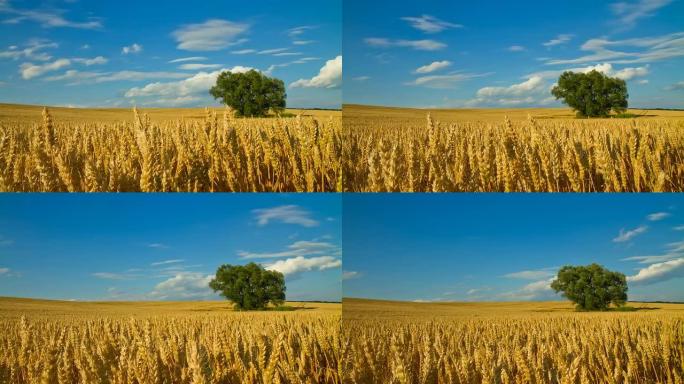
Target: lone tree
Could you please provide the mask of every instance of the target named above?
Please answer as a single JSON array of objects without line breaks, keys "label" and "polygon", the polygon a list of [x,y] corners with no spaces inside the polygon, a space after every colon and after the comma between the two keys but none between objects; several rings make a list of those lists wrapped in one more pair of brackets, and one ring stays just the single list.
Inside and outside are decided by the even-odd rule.
[{"label": "lone tree", "polygon": [[557,277],[551,284],[551,288],[557,292],[562,291],[564,296],[576,304],[577,309],[584,310],[606,310],[610,304],[617,306],[623,306],[627,299],[627,285],[625,275],[621,273],[610,271],[595,263],[587,266],[564,266],[559,271]]},{"label": "lone tree", "polygon": [[621,113],[625,111],[628,105],[627,99],[629,97],[626,84],[624,80],[610,77],[595,70],[587,73],[576,73],[569,71],[564,72],[559,78],[558,83],[551,91],[552,95],[559,99],[563,99],[563,102],[572,108],[577,111],[577,117],[607,117],[612,110],[616,113]]},{"label": "lone tree", "polygon": [[280,305],[284,302],[286,289],[283,274],[279,272],[266,270],[261,266],[255,263],[250,263],[244,266],[224,264],[220,266],[217,270],[215,278],[210,281],[209,286],[215,291],[219,292],[226,298],[232,301],[238,309],[250,310],[261,309],[265,308],[269,302],[276,306]]},{"label": "lone tree", "polygon": [[215,85],[210,90],[210,94],[216,99],[221,99],[222,103],[226,104],[235,110],[239,116],[260,117],[264,116],[268,113],[269,109],[277,113],[281,112],[286,106],[286,96],[285,87],[283,81],[275,78],[271,78],[255,70],[251,70],[243,73],[233,73],[229,71],[222,72],[218,77]]}]

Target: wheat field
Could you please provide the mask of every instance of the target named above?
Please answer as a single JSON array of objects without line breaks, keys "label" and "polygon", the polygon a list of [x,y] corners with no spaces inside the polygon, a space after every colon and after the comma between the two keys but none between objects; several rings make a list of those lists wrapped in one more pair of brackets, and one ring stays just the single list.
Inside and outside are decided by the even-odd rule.
[{"label": "wheat field", "polygon": [[311,303],[287,303],[297,310],[285,312],[232,312],[227,302],[126,302],[81,303],[1,298],[0,307],[0,382],[17,384],[28,383],[64,384],[69,383],[139,383],[143,384],[184,383],[200,384],[205,383],[340,383],[341,338],[340,322],[341,304]]},{"label": "wheat field", "polygon": [[[13,109],[14,117],[5,112],[0,121],[0,191],[11,192],[319,192],[342,191],[341,156],[341,118],[339,114],[288,117],[278,118],[234,118],[230,111],[206,110],[202,119],[186,113],[175,119],[155,111],[155,120],[145,113],[134,110],[128,112],[128,120],[115,120],[122,115],[120,111],[86,112],[82,121],[74,120],[76,112],[59,112],[66,117],[63,122],[53,117],[48,109],[44,109],[40,121],[28,117],[29,112]],[[92,120],[99,112],[105,117],[101,122]]]},{"label": "wheat field", "polygon": [[[629,119],[569,119],[565,110],[493,111],[483,110],[481,118],[477,111],[454,111],[434,113],[447,121],[438,121],[427,111],[344,106],[343,166],[345,191],[352,192],[655,192],[684,192],[684,114],[668,111],[651,114],[645,110],[642,117]],[[507,118],[507,113],[516,114],[514,119]],[[520,119],[520,113],[528,113],[526,118]]]},{"label": "wheat field", "polygon": [[684,304],[655,304],[629,303],[640,310],[632,312],[577,313],[569,303],[550,302],[536,303],[413,303],[350,299],[344,299],[343,334],[346,351],[342,365],[345,383],[579,383],[661,383],[676,384],[684,382]]}]

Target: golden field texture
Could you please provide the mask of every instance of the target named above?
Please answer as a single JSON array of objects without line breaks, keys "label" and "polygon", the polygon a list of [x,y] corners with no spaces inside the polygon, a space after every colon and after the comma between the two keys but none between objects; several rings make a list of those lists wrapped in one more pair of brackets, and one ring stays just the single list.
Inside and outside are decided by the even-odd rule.
[{"label": "golden field texture", "polygon": [[[643,117],[628,119],[568,119],[563,110],[529,110],[527,119],[521,119],[518,111],[513,121],[501,113],[498,121],[493,111],[483,111],[482,121],[474,111],[463,111],[464,118],[458,119],[453,116],[457,111],[434,113],[447,119],[448,123],[437,121],[427,111],[344,106],[343,166],[345,191],[354,192],[499,192],[684,192],[684,114],[668,111],[651,114],[643,110]],[[417,114],[423,114],[419,124]]]},{"label": "golden field texture", "polygon": [[298,309],[290,312],[232,312],[227,302],[157,303],[75,303],[4,298],[0,303],[0,383],[142,383],[146,384],[177,383],[340,383],[341,336],[340,326],[341,304],[288,303]]},{"label": "golden field texture", "polygon": [[342,365],[345,383],[613,383],[684,383],[684,304],[628,304],[640,309],[634,312],[573,312],[571,304],[554,302],[532,303],[443,303],[439,304],[407,303],[354,299],[344,299],[343,334],[346,351]]},{"label": "golden field texture", "polygon": [[[224,191],[247,192],[324,192],[341,191],[341,116],[337,115],[284,118],[236,118],[227,110],[222,113],[207,109],[203,119],[152,120],[149,116],[134,110],[129,112],[129,121],[95,122],[91,121],[94,112],[86,113],[83,122],[54,119],[46,108],[39,123],[19,112],[14,119],[4,116],[0,122],[0,191],[23,192],[120,192],[131,191],[154,192],[217,192]],[[73,112],[60,112],[73,119]]]}]

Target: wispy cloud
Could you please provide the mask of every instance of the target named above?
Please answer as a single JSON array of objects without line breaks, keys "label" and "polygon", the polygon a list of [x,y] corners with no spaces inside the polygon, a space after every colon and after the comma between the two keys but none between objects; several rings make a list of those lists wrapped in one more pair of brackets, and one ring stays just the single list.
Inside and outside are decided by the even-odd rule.
[{"label": "wispy cloud", "polygon": [[508,278],[530,280],[536,280],[547,279],[556,275],[557,268],[553,267],[554,268],[547,268],[535,270],[526,270],[505,274],[504,277]]},{"label": "wispy cloud", "polygon": [[684,241],[679,242],[674,242],[667,244],[664,252],[660,254],[653,255],[637,256],[633,256],[622,259],[624,261],[637,261],[641,264],[648,264],[662,262],[684,257]]},{"label": "wispy cloud", "polygon": [[102,279],[115,280],[129,280],[137,277],[137,275],[135,275],[124,273],[101,272],[100,272],[97,272],[92,274],[92,276]]},{"label": "wispy cloud", "polygon": [[216,51],[239,44],[244,43],[247,39],[238,37],[249,31],[250,24],[217,19],[211,19],[202,23],[185,25],[176,30],[172,34],[178,43],[177,48],[182,50],[193,51]]},{"label": "wispy cloud", "polygon": [[247,259],[280,258],[298,256],[303,256],[329,254],[337,255],[340,251],[338,246],[328,242],[316,241],[297,241],[287,246],[287,250],[275,252],[256,252],[238,251],[238,255],[242,258]]},{"label": "wispy cloud", "polygon": [[621,229],[619,235],[613,239],[613,242],[626,242],[641,234],[645,233],[648,229],[648,227],[643,225],[634,229],[625,231],[624,229]]},{"label": "wispy cloud", "polygon": [[300,26],[292,28],[288,30],[287,29],[287,33],[290,37],[295,38],[300,36],[306,32],[312,30],[319,28],[317,27],[319,26],[311,25],[303,25],[305,26]]},{"label": "wispy cloud", "polygon": [[297,275],[303,272],[315,270],[322,271],[327,269],[338,268],[342,266],[342,260],[329,256],[324,256],[307,258],[300,256],[283,260],[279,260],[273,263],[266,265],[266,269],[277,271],[282,273],[287,276]]},{"label": "wispy cloud", "polygon": [[20,72],[23,79],[31,79],[42,75],[48,72],[55,71],[62,69],[71,65],[71,61],[68,59],[58,59],[53,62],[49,62],[44,64],[22,63],[20,67]]},{"label": "wispy cloud", "polygon": [[199,56],[196,56],[192,57],[187,57],[171,60],[167,63],[178,63],[196,61],[204,61],[208,59],[207,57]]},{"label": "wispy cloud", "polygon": [[433,75],[417,77],[417,78],[410,82],[404,83],[407,85],[423,86],[423,87],[439,89],[446,89],[455,87],[459,83],[470,79],[487,76],[489,75],[489,73],[481,74],[454,72],[444,75]]},{"label": "wispy cloud", "polygon": [[170,260],[166,260],[162,261],[154,262],[149,265],[153,266],[157,266],[173,264],[181,263],[185,261],[184,259],[172,259]]},{"label": "wispy cloud", "polygon": [[360,277],[360,273],[357,271],[350,271],[346,270],[342,272],[342,278],[343,280],[347,280],[356,279]]},{"label": "wispy cloud", "polygon": [[365,43],[370,46],[383,48],[398,47],[408,47],[417,50],[432,51],[444,49],[448,45],[437,41],[427,39],[419,40],[407,40],[401,39],[395,40],[384,38],[371,37],[364,39]]},{"label": "wispy cloud", "polygon": [[435,61],[429,64],[420,67],[415,70],[414,73],[421,74],[425,74],[437,71],[441,69],[446,68],[452,65],[452,62],[451,62],[447,60],[442,60],[444,61]]},{"label": "wispy cloud", "polygon": [[617,17],[616,24],[619,25],[619,29],[624,30],[633,28],[640,19],[642,19],[653,16],[657,10],[666,6],[672,2],[672,0],[638,0],[630,2],[620,2],[612,3],[610,6],[612,12]]},{"label": "wispy cloud", "polygon": [[680,81],[680,82],[675,83],[668,86],[665,89],[669,91],[684,90],[684,81]]},{"label": "wispy cloud", "polygon": [[310,79],[300,79],[290,84],[290,87],[295,88],[299,87],[310,88],[337,88],[341,86],[342,82],[342,56],[337,56],[336,58],[326,61],[325,65],[320,69],[318,74]]},{"label": "wispy cloud", "polygon": [[223,65],[217,64],[211,64],[191,63],[186,63],[188,64],[183,64],[179,66],[179,69],[184,70],[197,70],[212,69],[219,68]]},{"label": "wispy cloud", "polygon": [[181,272],[168,279],[157,284],[152,292],[147,295],[150,299],[166,300],[170,300],[174,299],[179,300],[194,300],[214,298],[218,297],[209,287],[209,283],[214,276],[209,274],[204,274],[197,272]]},{"label": "wispy cloud", "polygon": [[649,214],[646,218],[650,221],[659,221],[664,219],[670,216],[670,213],[666,212],[654,212],[656,213]]},{"label": "wispy cloud", "polygon": [[555,38],[548,41],[542,44],[543,46],[550,47],[564,44],[571,40],[573,36],[572,34],[560,34]]},{"label": "wispy cloud", "polygon": [[425,33],[437,33],[443,31],[447,29],[459,28],[463,28],[463,25],[449,22],[441,20],[433,16],[429,15],[423,15],[416,17],[402,17],[401,19],[409,23],[410,26]]},{"label": "wispy cloud", "polygon": [[0,51],[0,59],[11,59],[15,60],[22,59],[26,59],[40,61],[46,61],[51,60],[52,56],[42,51],[49,49],[57,48],[58,44],[49,40],[41,39],[32,39],[21,49],[17,46],[10,46],[8,50]]},{"label": "wispy cloud", "polygon": [[507,48],[508,51],[513,52],[521,52],[526,50],[526,48],[522,46],[518,45],[512,45]]},{"label": "wispy cloud", "polygon": [[14,244],[14,240],[7,238],[2,235],[0,235],[0,246],[10,246]]},{"label": "wispy cloud", "polygon": [[148,248],[161,249],[166,249],[171,248],[167,245],[162,243],[150,243],[146,245]]},{"label": "wispy cloud", "polygon": [[65,12],[59,9],[53,10],[44,10],[32,9],[34,10],[22,9],[13,7],[8,0],[0,1],[0,13],[9,14],[12,18],[1,21],[6,24],[17,24],[26,21],[36,22],[41,26],[45,28],[60,28],[93,29],[99,29],[103,26],[101,21],[96,18],[91,18],[87,21],[73,21],[68,19],[63,16]]},{"label": "wispy cloud", "polygon": [[311,217],[312,213],[296,205],[286,205],[276,207],[252,210],[257,220],[257,224],[261,226],[267,225],[272,222],[277,222],[298,225],[305,227],[314,227],[319,225],[319,222]]}]

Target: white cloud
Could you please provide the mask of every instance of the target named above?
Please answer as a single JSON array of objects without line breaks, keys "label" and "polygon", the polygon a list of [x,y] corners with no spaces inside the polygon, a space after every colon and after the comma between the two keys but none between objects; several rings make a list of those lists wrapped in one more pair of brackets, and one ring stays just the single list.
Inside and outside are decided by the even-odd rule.
[{"label": "white cloud", "polygon": [[478,90],[476,96],[482,98],[487,98],[505,96],[518,96],[532,92],[537,92],[547,88],[543,81],[542,77],[538,76],[534,76],[521,83],[512,85],[507,87],[485,87]]},{"label": "white cloud", "polygon": [[661,254],[656,255],[636,256],[628,257],[621,260],[628,261],[636,261],[641,264],[646,264],[657,263],[667,261],[684,257],[684,241],[680,242],[675,242],[667,244],[665,252]]},{"label": "white cloud", "polygon": [[98,272],[92,274],[93,276],[101,279],[118,280],[128,280],[134,278],[131,275],[122,273],[99,272]]},{"label": "white cloud", "polygon": [[513,52],[518,52],[525,51],[526,49],[525,47],[518,45],[513,45],[509,47],[508,46],[507,50]]},{"label": "white cloud", "polygon": [[262,55],[270,54],[270,55],[287,51],[290,49],[288,48],[272,48],[274,49],[269,49],[258,51],[257,54]]},{"label": "white cloud", "polygon": [[306,25],[304,26],[300,26],[289,29],[287,32],[288,35],[293,38],[297,37],[301,35],[307,31],[312,30],[318,28],[318,26],[310,25]]},{"label": "white cloud", "polygon": [[184,78],[188,76],[188,73],[168,72],[146,72],[130,71],[108,72],[84,72],[73,70],[69,70],[62,75],[44,78],[48,81],[73,80],[70,84],[95,83],[99,83],[117,81],[135,81],[155,79]]},{"label": "white cloud", "polygon": [[444,21],[430,15],[424,15],[417,17],[402,17],[401,19],[408,22],[410,26],[421,31],[425,33],[437,33],[447,29],[456,28],[463,28],[463,25]]},{"label": "white cloud", "polygon": [[385,48],[394,47],[409,47],[418,50],[433,51],[442,49],[447,47],[447,45],[443,43],[428,39],[420,40],[393,40],[385,38],[367,38],[363,41],[368,45],[375,47],[381,47]]},{"label": "white cloud", "polygon": [[41,27],[48,28],[55,28],[60,27],[82,29],[98,29],[102,28],[102,24],[100,20],[92,18],[88,21],[79,22],[68,20],[62,16],[63,11],[59,10],[50,11],[18,9],[11,6],[8,1],[0,1],[0,13],[4,13],[13,15],[13,17],[2,22],[6,24],[17,24],[26,21],[32,21],[38,23]]},{"label": "white cloud", "polygon": [[649,214],[646,218],[650,221],[659,221],[664,219],[670,216],[670,213],[666,212],[654,212],[656,213]]},{"label": "white cloud", "polygon": [[[596,38],[588,40],[581,46],[581,50],[591,52],[590,54],[572,59],[546,59],[545,63],[549,65],[572,64],[580,64],[593,62],[608,61],[614,64],[642,63],[659,61],[671,58],[684,56],[684,32],[679,32],[655,37],[635,38],[620,40],[609,40],[606,38]],[[623,50],[617,50],[613,47],[623,47]]]},{"label": "white cloud", "polygon": [[453,72],[446,75],[434,75],[417,77],[415,80],[405,83],[407,85],[423,86],[429,88],[442,89],[453,88],[460,82],[474,78],[486,76],[490,74],[477,74]]},{"label": "white cloud", "polygon": [[503,276],[509,278],[531,280],[537,280],[546,279],[550,277],[555,276],[556,274],[555,268],[546,268],[548,269],[534,270],[527,270],[516,272],[510,273]]},{"label": "white cloud", "polygon": [[441,61],[435,61],[429,64],[420,67],[415,70],[414,73],[423,74],[429,73],[448,67],[453,64],[452,63],[452,62],[445,60]]},{"label": "white cloud", "polygon": [[233,22],[219,19],[211,19],[203,23],[186,25],[173,32],[174,37],[178,43],[177,48],[190,51],[217,51],[246,41],[246,39],[238,39],[238,37],[246,32],[250,28],[249,24]]},{"label": "white cloud", "polygon": [[316,40],[295,40],[291,43],[294,45],[308,45],[316,42],[314,41]]},{"label": "white cloud", "polygon": [[76,58],[72,59],[74,62],[88,66],[104,64],[108,63],[108,59],[102,56],[98,56],[90,59],[86,58]]},{"label": "white cloud", "polygon": [[319,74],[310,79],[300,79],[290,84],[290,87],[323,88],[336,88],[340,86],[342,82],[342,56],[340,55],[334,59],[328,60],[324,66],[320,69]]},{"label": "white cloud", "polygon": [[340,253],[339,247],[329,242],[315,241],[296,241],[288,246],[286,251],[264,253],[241,251],[237,253],[241,258],[248,259],[278,258],[300,256],[304,256],[328,254],[334,254],[336,255]]},{"label": "white cloud", "polygon": [[563,44],[571,40],[573,36],[572,34],[560,34],[555,38],[551,40],[544,43],[542,44],[545,46],[549,47]]},{"label": "white cloud", "polygon": [[682,81],[673,84],[667,87],[666,86],[666,90],[671,91],[680,90],[684,90],[684,81]]},{"label": "white cloud", "polygon": [[356,271],[343,271],[342,274],[342,279],[345,280],[355,279],[360,277],[360,273]]},{"label": "white cloud", "polygon": [[649,265],[649,266],[638,271],[638,273],[632,276],[627,276],[627,281],[639,285],[645,285],[652,284],[680,277],[684,277],[684,257],[676,259],[653,264]]},{"label": "white cloud", "polygon": [[206,275],[198,272],[181,272],[168,279],[157,284],[154,289],[149,295],[150,298],[164,300],[168,300],[179,299],[183,300],[194,299],[207,299],[217,297],[208,285],[214,276],[210,275]]},{"label": "white cloud", "polygon": [[20,68],[20,72],[23,79],[29,79],[37,77],[43,74],[51,71],[55,71],[60,69],[71,65],[71,61],[68,59],[58,59],[53,62],[40,65],[41,64],[25,63],[21,64]]},{"label": "white cloud", "polygon": [[615,21],[620,25],[621,29],[628,29],[634,27],[639,19],[649,17],[654,15],[655,11],[671,3],[673,0],[638,0],[631,2],[618,2],[610,4],[612,12],[619,18]]},{"label": "white cloud", "polygon": [[324,256],[307,258],[300,256],[283,260],[279,260],[266,266],[266,269],[280,272],[287,276],[297,275],[297,274],[313,270],[317,270],[321,271],[326,269],[339,268],[342,264],[341,260],[335,258],[330,256]]},{"label": "white cloud", "polygon": [[535,281],[527,284],[517,290],[500,294],[499,297],[508,300],[518,300],[522,301],[533,300],[551,300],[556,298],[557,296],[551,287],[551,283],[554,281],[555,277],[549,277],[551,278]]},{"label": "white cloud", "polygon": [[48,61],[53,57],[42,51],[46,49],[57,48],[59,44],[43,39],[34,39],[29,41],[23,49],[20,49],[16,46],[10,46],[8,50],[4,51],[0,51],[0,59],[11,59],[16,60],[23,58],[40,61]]},{"label": "white cloud", "polygon": [[623,229],[621,229],[619,235],[613,239],[613,242],[625,242],[630,240],[638,235],[643,233],[647,231],[648,227],[646,226],[640,226],[636,228],[631,230],[626,231]]},{"label": "white cloud", "polygon": [[175,264],[180,263],[184,261],[184,259],[170,259],[172,260],[167,260],[156,262],[151,263],[150,265],[153,266],[167,265],[171,264]]},{"label": "white cloud", "polygon": [[681,226],[677,226],[673,227],[673,230],[682,231],[684,231],[684,225],[679,225]]},{"label": "white cloud", "polygon": [[219,64],[207,64],[193,63],[189,63],[187,64],[183,64],[179,66],[179,69],[186,70],[195,70],[210,69],[219,68],[222,66]]},{"label": "white cloud", "polygon": [[203,61],[208,59],[207,57],[199,56],[196,56],[192,57],[187,57],[171,60],[167,63],[179,63],[193,61]]},{"label": "white cloud", "polygon": [[254,53],[258,52],[254,49],[243,49],[241,50],[236,50],[231,52],[232,54],[236,54],[241,55]]},{"label": "white cloud", "polygon": [[352,80],[357,81],[365,81],[370,79],[372,77],[368,76],[359,76],[352,78]]},{"label": "white cloud", "polygon": [[170,248],[168,245],[160,243],[149,243],[151,244],[147,244],[148,249],[149,248],[160,249],[166,249]]},{"label": "white cloud", "polygon": [[263,226],[272,222],[276,222],[299,225],[305,227],[314,227],[319,225],[318,221],[312,218],[310,212],[296,205],[285,205],[272,208],[258,209],[252,211],[256,217],[258,225]]},{"label": "white cloud", "polygon": [[125,97],[129,98],[136,97],[159,96],[168,96],[180,97],[200,93],[207,93],[212,86],[215,85],[217,77],[221,72],[228,71],[235,73],[244,73],[254,68],[238,66],[228,69],[226,68],[211,72],[200,72],[192,76],[179,81],[169,82],[157,82],[148,84],[142,87],[135,87],[130,89],[125,93]]},{"label": "white cloud", "polygon": [[49,81],[53,81],[72,80],[78,83],[85,81],[85,80],[97,78],[97,77],[103,75],[98,72],[84,72],[76,70],[67,70],[64,74],[55,76],[46,77],[42,80]]},{"label": "white cloud", "polygon": [[0,268],[0,276],[9,275],[10,271],[10,269],[8,268]]},{"label": "white cloud", "polygon": [[122,54],[127,55],[133,53],[138,53],[143,51],[143,46],[136,43],[133,44],[129,46],[124,46],[122,49]]}]

